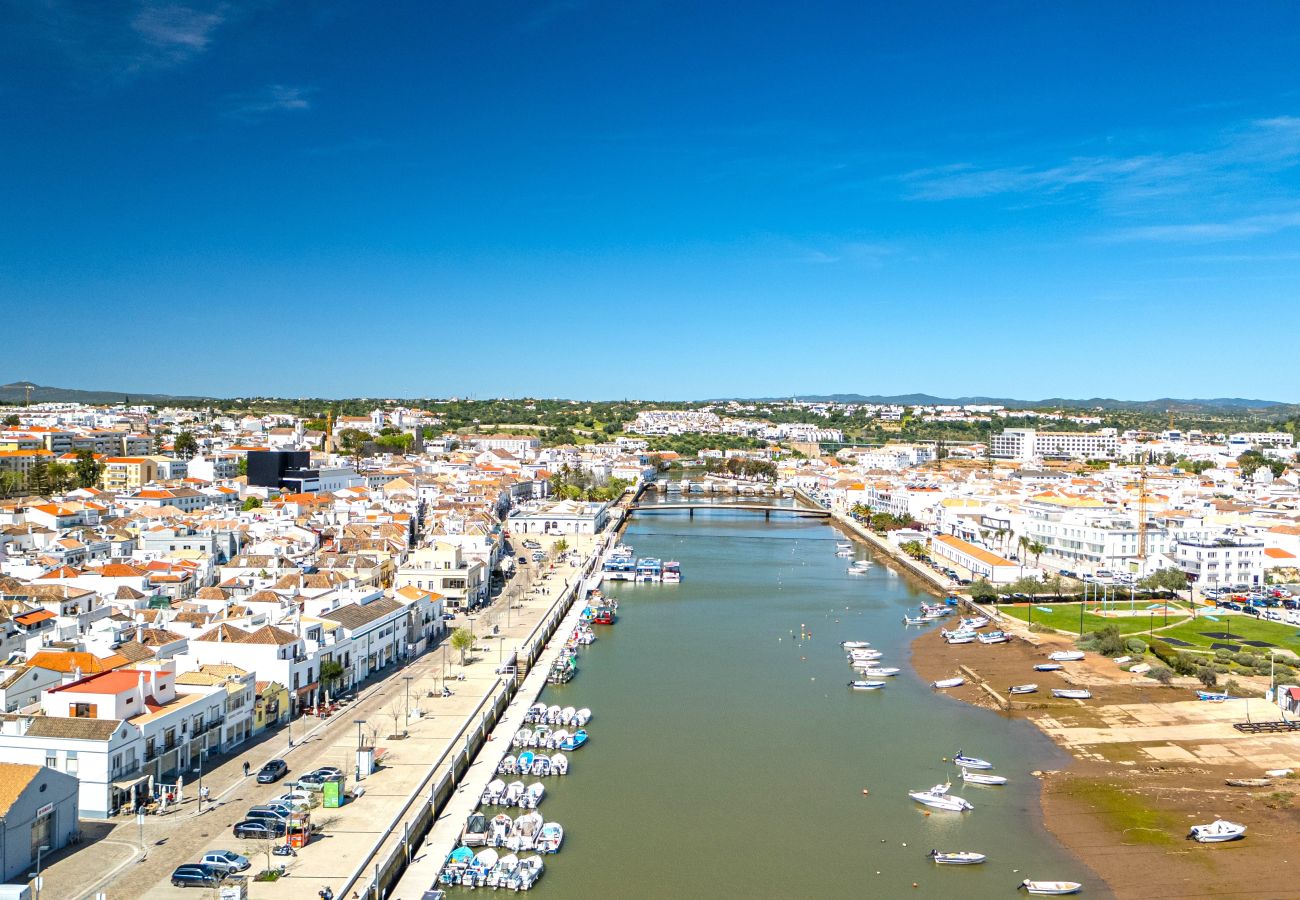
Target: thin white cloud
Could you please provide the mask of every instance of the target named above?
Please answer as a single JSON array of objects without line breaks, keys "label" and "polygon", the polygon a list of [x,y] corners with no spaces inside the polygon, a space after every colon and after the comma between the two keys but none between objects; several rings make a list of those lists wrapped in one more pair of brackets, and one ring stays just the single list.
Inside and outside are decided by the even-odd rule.
[{"label": "thin white cloud", "polygon": [[1176,241],[1207,242],[1240,240],[1273,234],[1281,231],[1300,227],[1300,212],[1249,216],[1225,221],[1139,226],[1121,230],[1106,237],[1110,241],[1145,241],[1172,242]]},{"label": "thin white cloud", "polygon": [[223,4],[211,9],[200,9],[174,4],[145,3],[133,19],[130,27],[148,44],[165,53],[179,56],[182,60],[207,49],[211,41],[213,33],[225,20],[225,9]]},{"label": "thin white cloud", "polygon": [[254,120],[279,112],[305,111],[311,108],[314,89],[298,86],[279,84],[272,84],[250,93],[232,95],[227,98],[225,113],[230,117],[245,120]]}]

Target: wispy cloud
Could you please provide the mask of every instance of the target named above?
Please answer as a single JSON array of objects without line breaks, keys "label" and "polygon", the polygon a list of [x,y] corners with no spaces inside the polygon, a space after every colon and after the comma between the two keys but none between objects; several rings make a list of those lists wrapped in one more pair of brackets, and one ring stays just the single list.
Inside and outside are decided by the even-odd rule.
[{"label": "wispy cloud", "polygon": [[278,112],[304,111],[311,108],[314,89],[305,87],[280,84],[272,84],[253,92],[231,95],[227,98],[224,111],[227,116],[246,121],[256,120]]},{"label": "wispy cloud", "polygon": [[1203,242],[1239,240],[1272,234],[1294,228],[1300,228],[1300,211],[1296,212],[1249,216],[1225,221],[1142,226],[1120,230],[1106,237],[1110,241],[1152,241],[1165,242],[1180,241]]},{"label": "wispy cloud", "polygon": [[131,27],[146,47],[141,59],[146,62],[169,64],[181,63],[207,50],[217,29],[225,22],[229,10],[226,4],[222,3],[205,9],[173,4],[145,2],[131,22]]}]

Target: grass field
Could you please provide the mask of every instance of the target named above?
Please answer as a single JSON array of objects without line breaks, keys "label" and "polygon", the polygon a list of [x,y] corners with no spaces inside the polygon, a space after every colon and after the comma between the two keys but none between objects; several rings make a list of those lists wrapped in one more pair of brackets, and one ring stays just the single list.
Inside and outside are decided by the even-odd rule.
[{"label": "grass field", "polygon": [[[1264,641],[1277,647],[1287,649],[1300,655],[1300,630],[1295,626],[1260,620],[1246,615],[1228,615],[1219,610],[1208,613],[1216,617],[1219,621],[1210,621],[1203,612],[1194,620],[1190,620],[1161,632],[1157,632],[1156,637],[1170,637],[1181,640],[1200,648],[1208,648],[1214,643],[1225,643],[1240,644],[1240,640]],[[1241,650],[1267,654],[1269,648],[1258,648],[1242,644]],[[1232,639],[1206,636],[1205,632],[1230,633]]]},{"label": "grass field", "polygon": [[[1080,625],[1080,603],[1064,603],[1060,604],[1023,605],[1011,606],[999,605],[999,610],[1018,619],[1052,627],[1065,632],[1078,633]],[[1149,615],[1140,613],[1134,616],[1100,616],[1092,614],[1093,604],[1089,604],[1083,616],[1083,629],[1085,633],[1099,630],[1109,625],[1116,625],[1123,635],[1145,634],[1149,627],[1161,628],[1166,620],[1163,614],[1157,613],[1153,618]],[[1172,609],[1169,615],[1169,623],[1177,622],[1182,614],[1175,615]]]}]

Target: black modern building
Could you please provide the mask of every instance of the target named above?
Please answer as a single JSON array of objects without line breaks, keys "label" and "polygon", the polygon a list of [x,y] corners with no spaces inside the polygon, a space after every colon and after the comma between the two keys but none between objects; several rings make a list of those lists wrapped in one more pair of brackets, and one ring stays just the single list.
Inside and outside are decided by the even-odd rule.
[{"label": "black modern building", "polygon": [[247,455],[247,481],[250,486],[259,486],[292,492],[313,491],[319,484],[319,470],[310,468],[310,453],[306,451],[250,451]]}]

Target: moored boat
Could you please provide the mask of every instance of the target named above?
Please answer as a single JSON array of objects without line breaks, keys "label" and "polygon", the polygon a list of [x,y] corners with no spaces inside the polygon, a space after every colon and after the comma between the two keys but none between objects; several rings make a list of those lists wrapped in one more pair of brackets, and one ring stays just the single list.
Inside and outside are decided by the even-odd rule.
[{"label": "moored boat", "polygon": [[537,853],[548,854],[557,853],[563,840],[564,832],[563,828],[559,823],[549,822],[542,825],[536,844]]},{"label": "moored boat", "polygon": [[875,668],[868,668],[861,670],[861,674],[868,678],[890,677],[895,676],[901,671],[898,667],[877,667]]},{"label": "moored boat", "polygon": [[1083,659],[1085,655],[1083,651],[1075,650],[1071,651],[1059,651],[1051,653],[1048,658],[1053,661],[1060,662],[1078,661]]},{"label": "moored boat", "polygon": [[1039,895],[1071,895],[1079,892],[1082,887],[1081,883],[1065,881],[1037,881],[1025,879],[1018,888],[1025,890],[1030,894]]},{"label": "moored boat", "polygon": [[962,768],[961,773],[962,780],[967,783],[989,785],[1003,785],[1007,783],[1008,779],[1002,776],[970,771],[966,768]]},{"label": "moored boat", "polygon": [[543,862],[539,856],[531,856],[520,860],[513,876],[506,886],[515,891],[525,891],[530,889],[540,877],[544,867]]},{"label": "moored boat", "polygon": [[571,752],[584,746],[589,737],[588,732],[584,729],[579,729],[572,734],[566,737],[558,743],[558,749],[568,752]]},{"label": "moored boat", "polygon": [[507,887],[518,865],[518,859],[515,854],[509,853],[499,858],[495,867],[489,872],[486,882],[486,887],[498,888]]},{"label": "moored boat", "polygon": [[1008,694],[1017,695],[1028,694],[1037,692],[1038,688],[1037,684],[1031,683],[1011,686],[1008,690]]},{"label": "moored boat", "polygon": [[508,846],[513,829],[513,822],[509,815],[500,814],[491,819],[487,842],[492,847],[504,847]]},{"label": "moored boat", "polygon": [[913,800],[926,806],[946,811],[954,811],[959,812],[973,810],[973,805],[965,799],[948,793],[951,787],[950,783],[936,785],[925,791],[914,791],[907,793]]},{"label": "moored boat", "polygon": [[953,758],[954,764],[964,768],[980,770],[993,769],[993,764],[986,760],[965,755],[959,749]]},{"label": "moored boat", "polygon": [[506,785],[504,781],[500,779],[492,779],[484,789],[481,795],[480,802],[485,805],[497,805],[500,801],[506,789]]},{"label": "moored boat", "polygon": [[535,849],[540,830],[543,826],[543,819],[540,813],[531,811],[514,819],[509,848],[517,851]]},{"label": "moored boat", "polygon": [[559,776],[567,774],[568,770],[568,757],[561,753],[555,753],[550,758],[551,763],[550,770],[551,775]]},{"label": "moored boat", "polygon": [[549,757],[544,755],[539,754],[534,760],[533,764],[530,768],[530,774],[536,777],[544,777],[550,774],[551,761]]},{"label": "moored boat", "polygon": [[570,724],[580,728],[586,725],[590,720],[592,716],[592,711],[588,708],[579,708],[576,712]]},{"label": "moored boat", "polygon": [[931,850],[929,855],[936,864],[953,865],[964,865],[979,864],[985,862],[988,857],[984,854],[969,851],[941,852],[937,850]]},{"label": "moored boat", "polygon": [[859,681],[852,681],[848,683],[849,687],[855,690],[876,690],[885,687],[886,682],[873,680],[861,680]]},{"label": "moored boat", "polygon": [[979,635],[978,640],[984,644],[992,644],[1005,643],[1009,641],[1009,637],[1005,632],[999,631],[995,631]]},{"label": "moored boat", "polygon": [[1092,698],[1091,692],[1085,689],[1053,689],[1052,693],[1054,697],[1065,699],[1071,699],[1084,700]]},{"label": "moored boat", "polygon": [[905,615],[903,617],[903,624],[906,626],[914,626],[924,625],[929,620],[924,617],[912,617]]},{"label": "moored boat", "polygon": [[[531,809],[537,809],[545,795],[545,786],[538,782],[528,786],[519,802],[520,808]],[[540,759],[547,759],[548,769],[549,767],[549,759],[543,757]]]},{"label": "moored boat", "polygon": [[517,761],[515,755],[506,755],[498,765],[497,774],[504,775],[512,775],[517,773]]},{"label": "moored boat", "polygon": [[663,565],[661,578],[663,584],[673,584],[680,583],[682,579],[680,566],[680,562],[674,561],[666,561]]},{"label": "moored boat", "polygon": [[1189,837],[1201,843],[1216,843],[1237,840],[1243,838],[1247,829],[1244,825],[1217,818],[1214,822],[1204,825],[1196,825],[1191,827]]},{"label": "moored boat", "polygon": [[965,681],[964,677],[953,677],[932,682],[931,687],[938,689],[943,689],[957,687],[963,685]]},{"label": "moored boat", "polygon": [[862,649],[869,648],[872,644],[868,641],[842,641],[841,645],[845,650]]},{"label": "moored boat", "polygon": [[465,825],[462,829],[460,841],[464,846],[481,846],[485,844],[489,828],[487,817],[478,811],[468,815]]},{"label": "moored boat", "polygon": [[517,766],[519,772],[526,773],[530,771],[532,764],[535,758],[535,754],[531,751],[525,751],[519,754],[517,761]]}]

